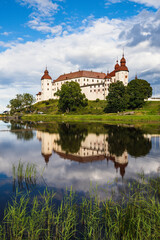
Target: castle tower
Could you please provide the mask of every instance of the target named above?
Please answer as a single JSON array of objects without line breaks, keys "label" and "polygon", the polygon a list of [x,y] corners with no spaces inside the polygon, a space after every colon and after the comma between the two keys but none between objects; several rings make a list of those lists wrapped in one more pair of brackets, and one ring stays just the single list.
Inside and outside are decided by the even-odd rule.
[{"label": "castle tower", "polygon": [[51,78],[47,69],[46,67],[46,71],[45,69],[44,74],[41,79],[41,90],[42,88],[41,96],[41,100],[48,100],[52,98],[52,78]]},{"label": "castle tower", "polygon": [[129,72],[127,67],[126,64],[126,59],[124,58],[124,54],[123,53],[121,60],[120,59],[120,64],[119,68],[118,66],[119,65],[117,61],[117,64],[115,66],[115,73],[116,81],[122,81],[125,86],[129,85],[128,84],[128,72]]}]

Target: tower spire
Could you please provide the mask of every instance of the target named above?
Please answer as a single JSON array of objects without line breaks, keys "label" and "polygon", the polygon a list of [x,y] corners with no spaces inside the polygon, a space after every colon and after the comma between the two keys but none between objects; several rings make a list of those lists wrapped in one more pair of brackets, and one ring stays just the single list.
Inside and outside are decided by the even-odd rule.
[{"label": "tower spire", "polygon": [[124,59],[124,48],[123,46],[123,51],[122,56]]},{"label": "tower spire", "polygon": [[137,74],[136,72],[135,76],[135,80],[137,80],[138,79]]}]

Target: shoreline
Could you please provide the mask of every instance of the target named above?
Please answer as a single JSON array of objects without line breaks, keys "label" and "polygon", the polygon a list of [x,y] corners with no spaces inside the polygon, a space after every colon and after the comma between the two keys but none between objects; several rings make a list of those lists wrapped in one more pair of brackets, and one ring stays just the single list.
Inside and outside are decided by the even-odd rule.
[{"label": "shoreline", "polygon": [[26,114],[28,115],[24,115],[18,116],[19,115],[13,116],[0,116],[0,120],[17,120],[30,121],[37,122],[41,121],[44,122],[61,121],[65,121],[72,122],[70,121],[77,122],[94,122],[111,123],[116,124],[121,123],[134,124],[141,123],[139,124],[145,123],[149,124],[160,123],[160,115],[129,115],[123,114],[125,115],[119,114],[112,114],[94,115],[86,114],[82,115],[72,114],[40,114]]},{"label": "shoreline", "polygon": [[25,115],[21,116],[21,120],[27,121],[31,121],[35,122],[40,121],[46,122],[59,121],[65,121],[72,122],[70,121],[77,122],[93,122],[112,123],[126,123],[130,124],[145,123],[149,124],[156,123],[160,123],[160,115],[119,115],[115,114],[109,115],[111,114],[97,115],[73,115],[65,114],[57,115],[45,114],[41,115],[37,114],[31,115]]}]

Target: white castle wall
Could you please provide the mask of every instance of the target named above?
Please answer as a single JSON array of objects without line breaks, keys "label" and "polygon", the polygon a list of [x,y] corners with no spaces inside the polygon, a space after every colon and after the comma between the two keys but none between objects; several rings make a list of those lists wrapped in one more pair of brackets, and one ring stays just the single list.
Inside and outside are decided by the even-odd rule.
[{"label": "white castle wall", "polygon": [[116,72],[115,77],[116,75],[116,81],[120,81],[123,82],[123,83],[126,87],[128,84],[128,72],[126,71],[118,71],[120,72]]},{"label": "white castle wall", "polygon": [[41,96],[42,100],[48,100],[52,98],[52,83],[51,79],[45,79],[41,80],[41,84],[42,94],[42,98]]},{"label": "white castle wall", "polygon": [[[63,79],[64,79],[66,75],[66,79],[65,80],[52,82],[52,80],[50,79],[42,79],[41,82],[41,95],[37,95],[37,99],[36,97],[37,102],[40,101],[52,99],[57,99],[57,96],[54,95],[57,91],[61,89],[61,86],[67,82],[69,82],[73,81],[79,83],[80,86],[82,90],[82,94],[83,92],[89,100],[97,100],[95,99],[105,100],[107,95],[108,95],[108,90],[111,83],[114,83],[121,80],[126,87],[128,83],[128,71],[123,71],[119,70],[119,71],[115,72],[115,75],[108,79],[103,79],[87,77],[81,77],[77,78],[67,79],[67,75],[63,74]],[[114,75],[114,72],[113,70],[112,74],[113,73],[112,75]],[[116,71],[116,67],[115,65],[115,70]]]}]

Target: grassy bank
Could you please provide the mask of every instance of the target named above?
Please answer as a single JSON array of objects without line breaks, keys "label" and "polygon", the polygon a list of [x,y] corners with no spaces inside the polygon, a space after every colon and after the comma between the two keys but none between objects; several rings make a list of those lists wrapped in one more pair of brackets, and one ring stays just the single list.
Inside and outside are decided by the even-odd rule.
[{"label": "grassy bank", "polygon": [[128,185],[129,191],[123,192],[121,197],[118,202],[110,198],[103,202],[99,202],[98,197],[94,194],[84,198],[79,202],[77,202],[75,194],[71,191],[67,193],[57,209],[55,209],[54,201],[55,193],[46,190],[44,193],[33,198],[28,194],[17,194],[15,197],[5,210],[4,218],[1,224],[0,239],[19,239],[17,240],[32,239],[36,240],[43,239],[67,240],[71,239],[102,240],[115,240],[119,239],[126,240],[149,240],[153,239],[158,240],[160,237],[160,177],[146,181],[143,176],[139,181]]},{"label": "grassy bank", "polygon": [[27,121],[42,121],[46,122],[59,121],[63,121],[70,122],[74,121],[83,122],[95,122],[114,123],[124,123],[128,124],[141,123],[155,123],[160,121],[160,115],[123,115],[113,114],[93,115],[69,115],[65,114],[57,115],[45,114],[41,115],[37,114],[34,114],[30,115],[25,115],[20,119]]},{"label": "grassy bank", "polygon": [[[105,114],[104,112],[104,108],[107,102],[103,101],[89,101],[89,105],[85,108],[79,109],[75,112],[74,112],[67,114],[62,114],[58,113],[57,102],[56,100],[51,100],[49,101],[43,102],[35,104],[34,107],[34,114],[30,114],[24,115],[22,116],[22,120],[37,121],[51,122],[52,121],[69,121],[67,122],[76,121],[91,122],[91,121],[95,122],[118,123],[126,123],[130,124],[137,123],[155,123],[160,121],[160,102],[146,102],[143,108],[130,112],[132,111],[127,111],[122,113],[114,114]],[[39,113],[37,112],[43,112],[43,114],[35,114],[35,113]]]}]

